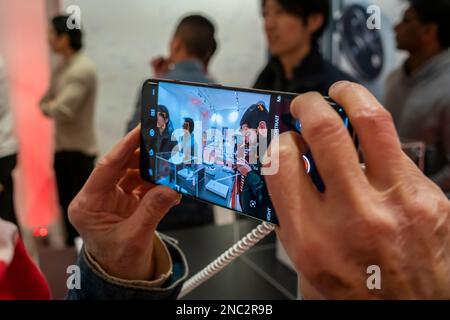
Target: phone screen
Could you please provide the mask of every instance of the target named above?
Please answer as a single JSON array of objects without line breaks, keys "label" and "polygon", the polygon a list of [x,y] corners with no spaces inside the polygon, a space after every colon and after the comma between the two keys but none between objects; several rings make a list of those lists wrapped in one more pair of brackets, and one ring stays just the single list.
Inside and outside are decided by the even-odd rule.
[{"label": "phone screen", "polygon": [[[248,216],[275,224],[279,224],[265,182],[264,176],[260,171],[270,172],[270,165],[263,157],[272,140],[282,133],[291,130],[301,133],[301,123],[290,116],[290,105],[296,94],[244,89],[161,80],[149,80],[144,83],[142,95],[141,132],[141,176],[147,181],[167,186],[187,196],[236,211]],[[306,144],[303,144],[301,155],[307,171],[319,191],[323,192],[325,188]],[[343,109],[330,101],[330,105],[340,114],[347,128],[351,129],[348,119]]]}]

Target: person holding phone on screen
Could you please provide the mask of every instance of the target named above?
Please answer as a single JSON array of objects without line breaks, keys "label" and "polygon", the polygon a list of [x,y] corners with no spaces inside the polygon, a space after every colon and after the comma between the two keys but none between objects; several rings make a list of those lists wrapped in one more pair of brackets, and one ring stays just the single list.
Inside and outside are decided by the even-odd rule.
[{"label": "person holding phone on screen", "polygon": [[[243,136],[243,141],[242,145],[238,146],[237,162],[236,166],[240,174],[238,177],[238,187],[239,201],[242,211],[249,213],[253,216],[261,219],[266,220],[265,211],[269,202],[269,197],[264,180],[260,173],[262,164],[259,157],[265,154],[265,150],[261,148],[268,145],[268,132],[269,114],[264,102],[258,102],[248,108],[241,118],[240,125],[241,132]],[[272,221],[272,218],[267,220]],[[261,140],[265,140],[265,143]]]}]

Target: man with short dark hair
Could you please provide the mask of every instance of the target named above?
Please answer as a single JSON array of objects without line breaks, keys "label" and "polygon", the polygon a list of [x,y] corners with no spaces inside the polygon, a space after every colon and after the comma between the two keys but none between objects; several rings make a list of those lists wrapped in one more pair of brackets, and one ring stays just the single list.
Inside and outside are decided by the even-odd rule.
[{"label": "man with short dark hair", "polygon": [[395,27],[398,49],[409,52],[409,57],[401,68],[392,73],[387,82],[387,89],[385,105],[392,114],[399,134],[403,138],[422,141],[427,144],[425,167],[425,173],[448,194],[450,194],[450,54],[450,0],[437,0],[433,1],[419,0],[409,0],[410,6],[405,13],[403,21]]},{"label": "man with short dark hair", "polygon": [[[187,80],[198,82],[211,82],[212,78],[204,79],[207,74],[208,65],[217,48],[217,43],[215,39],[215,28],[211,21],[200,15],[190,15],[182,19],[178,25],[172,38],[170,45],[170,54],[169,58],[164,60],[163,66],[154,63],[155,75],[160,76],[165,76],[173,78],[173,72],[178,78],[181,75],[176,75],[176,64],[185,61],[193,61],[200,62],[203,66],[203,75],[196,81],[191,74]],[[174,64],[173,69],[170,71],[170,64]],[[184,70],[178,70],[179,73]]]},{"label": "man with short dark hair", "polygon": [[[174,33],[169,46],[170,52],[169,57],[158,57],[152,61],[153,76],[158,78],[203,83],[215,83],[214,79],[208,74],[208,65],[217,48],[217,43],[215,39],[215,28],[212,22],[208,19],[200,15],[191,15],[183,18],[178,25]],[[140,120],[141,96],[139,89],[135,112],[127,125],[127,133],[139,124]]]},{"label": "man with short dark hair", "polygon": [[55,157],[54,164],[58,187],[59,198],[68,235],[67,244],[72,245],[74,239],[78,234],[67,219],[67,210],[70,203],[82,187],[93,169],[97,151],[97,144],[94,126],[95,103],[97,91],[97,78],[95,66],[91,60],[82,52],[82,31],[78,29],[68,29],[67,22],[70,16],[56,16],[51,21],[49,31],[49,42],[51,50],[63,58],[63,63],[53,71],[50,86],[40,103],[40,107],[43,113],[55,121]]},{"label": "man with short dark hair", "polygon": [[255,88],[262,89],[302,93],[310,91],[317,91],[324,95],[328,93],[329,87],[335,82],[341,80],[351,80],[351,77],[341,71],[323,59],[319,49],[319,40],[328,23],[331,9],[329,0],[262,0],[262,6],[264,21],[264,26],[271,56],[270,61],[258,77],[254,86]]},{"label": "man with short dark hair", "polygon": [[183,129],[192,134],[194,130],[194,122],[192,118],[184,118]]}]

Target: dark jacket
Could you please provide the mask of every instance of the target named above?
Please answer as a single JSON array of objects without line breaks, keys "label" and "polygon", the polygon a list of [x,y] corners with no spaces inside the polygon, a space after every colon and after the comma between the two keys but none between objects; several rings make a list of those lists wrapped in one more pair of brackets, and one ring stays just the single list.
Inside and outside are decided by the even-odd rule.
[{"label": "dark jacket", "polygon": [[297,93],[305,93],[311,91],[316,91],[327,96],[329,88],[336,82],[343,80],[354,81],[351,77],[340,70],[328,62],[324,60],[318,49],[314,48],[306,58],[298,64],[294,71],[293,79],[289,80],[286,79],[282,65],[278,58],[273,57],[261,73],[254,84],[254,88],[261,89]]},{"label": "dark jacket", "polygon": [[156,144],[155,142],[156,149],[159,152],[167,153],[171,153],[176,145],[177,145],[177,141],[172,141],[172,133],[166,129],[163,134],[160,134],[159,130],[157,130],[156,137]]}]

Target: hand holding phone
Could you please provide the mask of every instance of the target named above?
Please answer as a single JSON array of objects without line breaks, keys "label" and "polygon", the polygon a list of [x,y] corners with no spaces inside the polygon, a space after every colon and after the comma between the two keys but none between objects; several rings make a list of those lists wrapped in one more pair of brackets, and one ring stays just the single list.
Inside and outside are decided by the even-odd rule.
[{"label": "hand holding phone", "polygon": [[180,202],[181,197],[171,189],[146,183],[140,179],[138,169],[140,128],[136,128],[131,132],[100,160],[98,165],[92,173],[85,185],[72,202],[69,208],[69,218],[71,222],[83,238],[86,250],[95,260],[103,270],[111,276],[128,280],[152,280],[156,269],[154,262],[154,248],[155,242],[161,242],[155,236],[155,231],[160,221],[169,210]]},{"label": "hand holding phone", "polygon": [[[297,156],[299,151],[299,136],[288,131],[280,136],[280,149],[284,150],[279,159],[280,167],[278,174],[266,178],[280,221],[278,234],[289,256],[300,274],[302,292],[305,299],[450,299],[449,255],[450,251],[450,203],[438,186],[428,179],[404,153],[391,116],[367,89],[354,83],[339,82],[330,89],[330,96],[345,107],[359,137],[367,168],[366,172],[361,170],[357,149],[347,135],[339,118],[328,108],[325,100],[318,94],[308,93],[295,100],[292,106],[292,113],[304,123],[303,139],[308,142],[327,187],[327,197],[322,196],[305,173]],[[382,280],[379,288],[369,289],[375,274]],[[294,194],[285,191],[294,190]],[[329,128],[334,128],[331,135]]]}]

